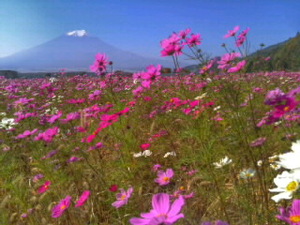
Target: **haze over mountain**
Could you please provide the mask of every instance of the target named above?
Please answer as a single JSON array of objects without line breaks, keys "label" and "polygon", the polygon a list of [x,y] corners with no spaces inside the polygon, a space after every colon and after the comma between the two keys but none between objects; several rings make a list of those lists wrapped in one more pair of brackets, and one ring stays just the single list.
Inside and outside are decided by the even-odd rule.
[{"label": "haze over mountain", "polygon": [[113,65],[114,69],[129,71],[144,70],[148,65],[153,64],[155,65],[160,64],[166,67],[174,67],[170,61],[164,59],[144,57],[127,51],[122,50],[114,46],[104,42],[98,37],[89,36],[85,30],[74,30],[47,42],[37,46],[0,59],[0,70],[16,70],[20,72],[25,71],[33,72],[36,71],[57,71],[64,68],[68,70],[77,71],[79,70],[88,71],[90,66],[94,62],[96,53],[104,53],[108,56],[109,60],[113,61]]}]

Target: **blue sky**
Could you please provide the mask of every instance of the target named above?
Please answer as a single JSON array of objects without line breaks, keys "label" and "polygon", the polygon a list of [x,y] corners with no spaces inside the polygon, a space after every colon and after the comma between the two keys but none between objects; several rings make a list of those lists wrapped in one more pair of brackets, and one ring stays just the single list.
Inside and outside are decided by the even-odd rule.
[{"label": "blue sky", "polygon": [[222,37],[237,24],[243,29],[250,27],[249,39],[252,51],[258,49],[260,43],[264,43],[268,46],[285,40],[294,36],[300,29],[300,0],[294,0],[126,0],[5,0],[0,0],[0,57],[43,43],[72,30],[83,29],[87,30],[90,35],[99,37],[104,41],[122,49],[137,53],[146,56],[160,57],[160,41],[170,35],[174,31],[176,32],[190,27],[194,33],[201,33],[203,40],[202,48],[213,55],[221,55],[225,51],[219,46],[224,42],[230,45],[234,45],[231,41]]}]

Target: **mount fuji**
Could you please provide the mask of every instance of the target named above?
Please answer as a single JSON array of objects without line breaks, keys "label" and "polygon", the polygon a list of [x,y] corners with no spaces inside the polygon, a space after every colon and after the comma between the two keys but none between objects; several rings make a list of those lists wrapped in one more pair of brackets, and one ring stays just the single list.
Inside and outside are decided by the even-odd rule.
[{"label": "mount fuji", "polygon": [[169,61],[157,58],[152,58],[146,57],[127,51],[122,50],[116,47],[104,42],[98,37],[89,36],[85,30],[76,30],[67,33],[40,45],[31,48],[0,59],[0,70],[16,70],[20,72],[38,72],[57,71],[64,68],[70,71],[89,71],[89,66],[94,63],[96,53],[104,53],[108,56],[109,60],[113,61],[114,69],[129,71],[133,71],[144,70],[149,65],[153,64],[155,65],[160,64],[166,67],[173,67],[173,64]]}]

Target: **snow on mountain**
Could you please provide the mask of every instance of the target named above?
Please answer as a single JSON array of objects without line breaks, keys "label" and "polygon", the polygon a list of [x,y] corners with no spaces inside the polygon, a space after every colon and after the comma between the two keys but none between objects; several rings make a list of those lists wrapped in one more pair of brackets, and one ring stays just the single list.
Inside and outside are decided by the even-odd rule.
[{"label": "snow on mountain", "polygon": [[70,32],[69,33],[68,31],[67,36],[71,36],[80,37],[87,36],[87,34],[86,30],[75,30]]}]

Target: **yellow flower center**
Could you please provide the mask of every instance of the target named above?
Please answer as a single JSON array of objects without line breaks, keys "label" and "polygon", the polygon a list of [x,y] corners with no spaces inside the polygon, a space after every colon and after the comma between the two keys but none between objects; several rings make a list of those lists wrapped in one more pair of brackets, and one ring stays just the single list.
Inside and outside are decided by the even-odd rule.
[{"label": "yellow flower center", "polygon": [[299,183],[297,181],[293,181],[289,183],[286,188],[288,192],[289,191],[292,191],[293,192],[297,190],[299,186]]},{"label": "yellow flower center", "polygon": [[126,199],[126,195],[123,194],[121,197],[121,200],[125,200]]},{"label": "yellow flower center", "polygon": [[161,217],[168,218],[168,215],[163,213],[158,215],[157,216],[157,217]]},{"label": "yellow flower center", "polygon": [[170,181],[170,178],[169,177],[165,177],[164,176],[163,181],[168,182]]},{"label": "yellow flower center", "polygon": [[66,209],[68,207],[65,205],[63,205],[59,208],[62,210]]},{"label": "yellow flower center", "polygon": [[289,111],[290,107],[288,106],[287,105],[284,109],[285,112]]},{"label": "yellow flower center", "polygon": [[300,222],[300,215],[294,215],[296,216],[292,216],[289,218],[291,222],[296,223]]}]

